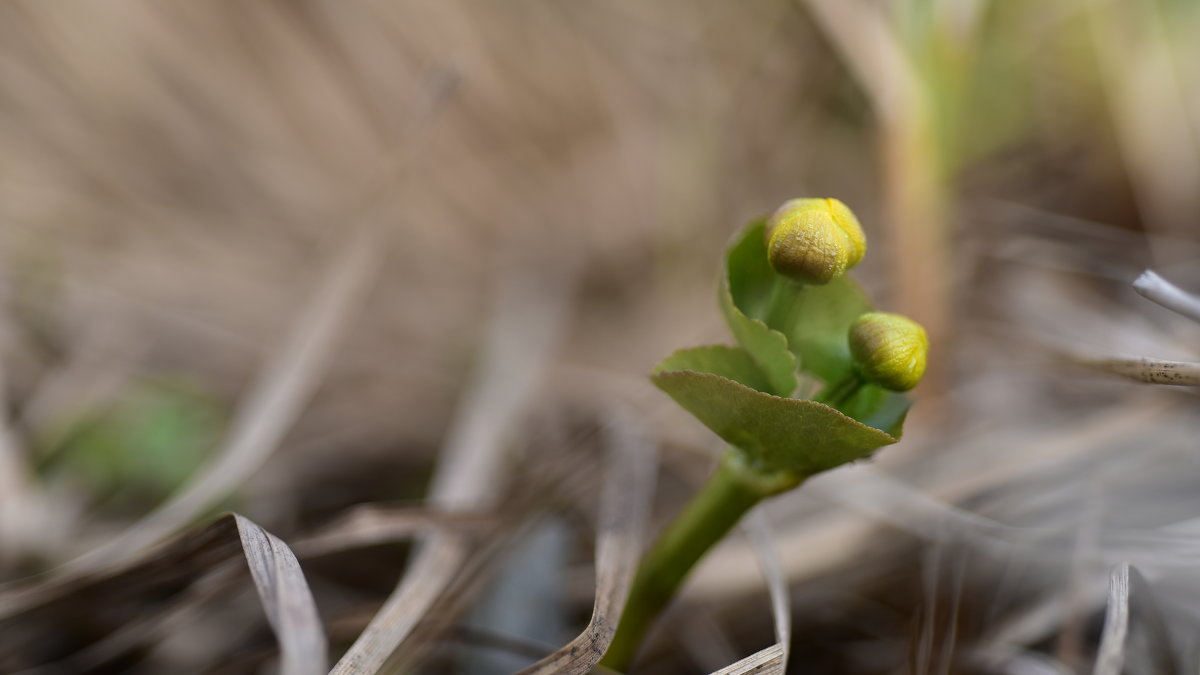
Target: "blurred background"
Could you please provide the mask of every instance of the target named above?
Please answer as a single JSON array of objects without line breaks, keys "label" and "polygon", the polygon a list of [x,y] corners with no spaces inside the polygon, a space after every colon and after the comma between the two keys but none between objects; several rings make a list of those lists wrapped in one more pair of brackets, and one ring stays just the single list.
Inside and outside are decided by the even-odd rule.
[{"label": "blurred background", "polygon": [[[859,214],[871,246],[855,275],[881,308],[911,314],[930,329],[933,363],[903,440],[870,463],[823,476],[767,508],[789,585],[794,621],[792,673],[1091,673],[1100,640],[1111,569],[1128,562],[1141,572],[1124,672],[1194,672],[1200,663],[1200,405],[1194,389],[1136,383],[1070,364],[1077,357],[1120,355],[1195,362],[1200,326],[1135,295],[1129,283],[1148,266],[1184,289],[1200,289],[1200,4],[1179,0],[775,0],[336,2],[5,3],[0,9],[0,386],[6,423],[0,434],[0,580],[15,584],[96,551],[116,562],[188,525],[234,509],[289,542],[319,531],[367,504],[425,506],[440,459],[481,424],[498,444],[478,489],[495,493],[502,546],[461,583],[461,605],[424,647],[417,672],[507,672],[560,645],[581,629],[592,606],[592,524],[601,481],[595,467],[615,412],[662,453],[652,529],[671,516],[710,469],[720,443],[649,384],[644,374],[675,348],[730,340],[714,301],[722,247],[737,228],[795,196],[839,197]],[[273,640],[248,585],[220,594],[138,600],[196,607],[173,631],[86,661],[68,659],[134,620],[74,602],[71,613],[27,622],[27,642],[0,650],[0,670],[46,672],[258,672],[273,662]],[[706,561],[640,663],[643,672],[710,672],[773,642],[765,586],[748,545],[735,537]],[[409,550],[402,541],[301,556],[337,658],[400,579]]]}]

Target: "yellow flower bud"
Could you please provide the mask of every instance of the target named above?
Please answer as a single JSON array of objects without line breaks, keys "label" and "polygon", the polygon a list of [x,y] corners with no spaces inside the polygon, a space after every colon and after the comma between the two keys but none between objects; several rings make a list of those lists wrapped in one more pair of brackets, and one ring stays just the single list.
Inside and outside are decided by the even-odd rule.
[{"label": "yellow flower bud", "polygon": [[849,344],[852,355],[861,373],[868,380],[892,391],[906,391],[916,386],[923,377],[926,367],[928,347],[928,340],[925,330],[916,322],[902,315],[882,312],[873,312],[861,315],[852,325],[849,331]]},{"label": "yellow flower bud", "polygon": [[839,200],[830,198],[790,199],[770,217],[766,229],[768,256],[771,265],[778,273],[810,284],[823,285],[839,277],[861,260],[866,250],[865,236],[857,219],[848,207]]}]

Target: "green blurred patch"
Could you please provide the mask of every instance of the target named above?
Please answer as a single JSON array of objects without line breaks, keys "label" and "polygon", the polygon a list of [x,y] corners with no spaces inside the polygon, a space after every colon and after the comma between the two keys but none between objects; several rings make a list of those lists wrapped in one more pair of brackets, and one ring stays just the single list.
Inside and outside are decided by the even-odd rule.
[{"label": "green blurred patch", "polygon": [[121,508],[144,508],[160,501],[183,484],[216,446],[226,425],[227,415],[217,399],[200,388],[183,381],[167,379],[143,379],[134,382],[121,396],[109,404],[66,419],[53,430],[44,446],[46,460],[42,468],[46,477],[67,479],[86,491],[99,505]]}]

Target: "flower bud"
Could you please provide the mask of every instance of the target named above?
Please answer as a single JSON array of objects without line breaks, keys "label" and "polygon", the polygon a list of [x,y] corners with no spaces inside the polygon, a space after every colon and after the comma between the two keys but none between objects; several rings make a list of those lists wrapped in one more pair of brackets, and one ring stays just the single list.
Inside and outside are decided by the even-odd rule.
[{"label": "flower bud", "polygon": [[852,355],[862,375],[869,381],[893,391],[906,391],[916,386],[922,378],[926,368],[928,341],[925,330],[916,322],[902,315],[882,312],[872,312],[861,315],[851,326],[849,332],[849,344]]},{"label": "flower bud", "polygon": [[866,250],[865,236],[857,219],[848,207],[837,199],[811,198],[789,200],[770,217],[766,230],[769,263],[780,274],[810,284],[823,285],[839,277],[861,260]]}]

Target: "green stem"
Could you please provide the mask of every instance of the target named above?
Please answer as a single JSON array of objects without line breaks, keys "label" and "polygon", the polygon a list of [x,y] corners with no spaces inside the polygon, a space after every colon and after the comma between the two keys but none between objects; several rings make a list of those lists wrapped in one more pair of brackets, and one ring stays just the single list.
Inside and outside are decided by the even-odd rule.
[{"label": "green stem", "polygon": [[738,450],[727,453],[712,477],[644,555],[633,582],[626,607],[611,645],[600,664],[610,669],[623,672],[628,668],[646,632],[681,585],[696,562],[738,522],[743,515],[764,498],[798,485],[801,479],[791,475],[765,474],[748,467]]},{"label": "green stem", "polygon": [[857,371],[853,370],[837,381],[830,383],[811,400],[831,406],[840,410],[866,382]]},{"label": "green stem", "polygon": [[802,291],[802,287],[795,282],[784,278],[777,278],[774,283],[769,298],[763,320],[771,328],[785,332],[794,321],[797,302],[797,293]]}]

